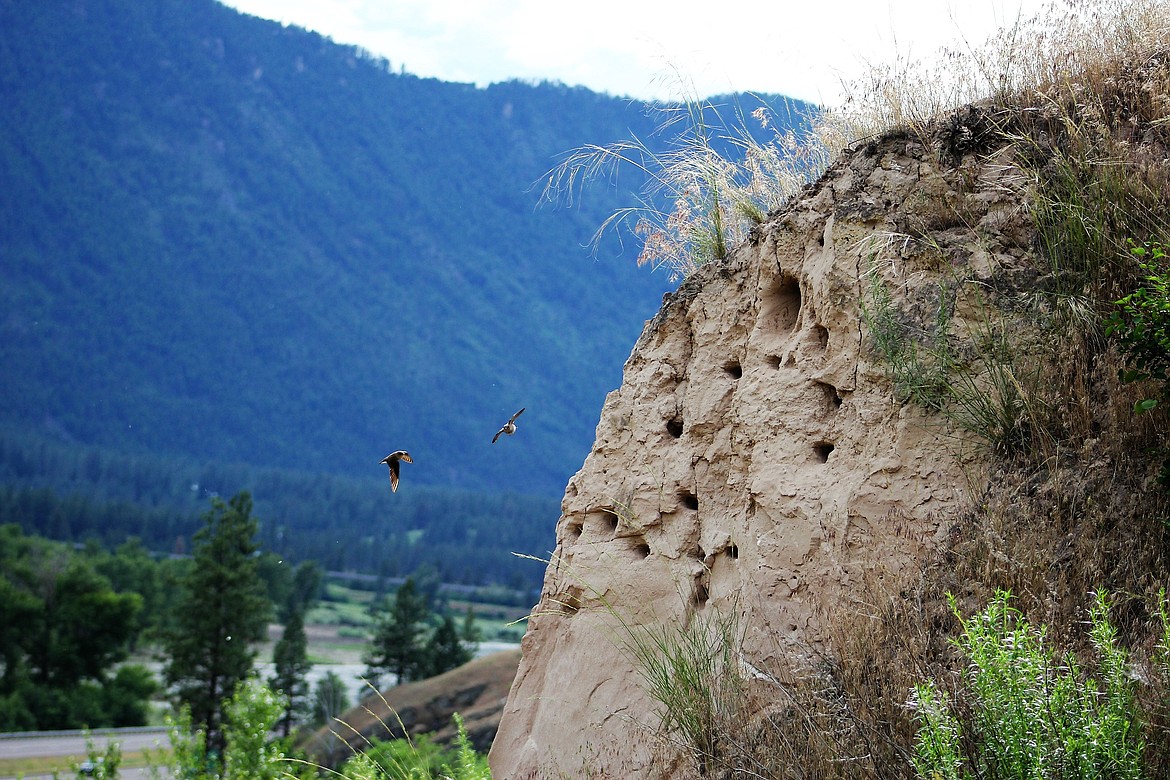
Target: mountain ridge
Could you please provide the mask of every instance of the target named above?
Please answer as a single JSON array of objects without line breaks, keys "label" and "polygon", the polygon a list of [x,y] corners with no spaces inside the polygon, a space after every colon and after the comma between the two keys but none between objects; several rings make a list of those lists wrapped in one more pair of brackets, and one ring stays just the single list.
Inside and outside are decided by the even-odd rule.
[{"label": "mountain ridge", "polygon": [[[569,211],[538,208],[529,186],[571,144],[647,129],[649,120],[636,105],[571,87],[510,83],[481,89],[389,72],[387,63],[309,32],[246,16],[214,3],[84,1],[1,6],[5,137],[0,142],[3,171],[5,341],[0,360],[10,402],[6,419],[81,442],[380,478],[376,462],[391,449],[410,448],[419,460],[405,479],[429,484],[556,494],[584,456],[603,394],[617,384],[622,357],[669,283],[621,260],[594,260],[581,248],[615,197],[600,191],[596,207]],[[486,448],[500,422],[521,405],[530,405],[526,439]]]}]

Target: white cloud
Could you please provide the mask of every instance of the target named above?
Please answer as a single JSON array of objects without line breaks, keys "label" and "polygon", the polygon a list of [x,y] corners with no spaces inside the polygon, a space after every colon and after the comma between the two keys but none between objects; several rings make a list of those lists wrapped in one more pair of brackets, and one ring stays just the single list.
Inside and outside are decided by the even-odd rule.
[{"label": "white cloud", "polygon": [[1001,25],[1040,11],[1042,0],[891,0],[874,2],[830,0],[775,0],[767,4],[737,0],[713,0],[704,14],[684,13],[678,0],[594,0],[586,3],[510,0],[224,0],[230,5],[247,13],[313,29],[341,43],[360,45],[415,74],[483,85],[508,79],[555,80],[613,94],[644,98],[680,96],[672,68],[694,83],[699,96],[735,90],[781,93],[808,100],[831,103],[839,99],[841,80],[859,75],[867,62],[888,62],[897,54],[924,57],[962,37],[979,44]]}]

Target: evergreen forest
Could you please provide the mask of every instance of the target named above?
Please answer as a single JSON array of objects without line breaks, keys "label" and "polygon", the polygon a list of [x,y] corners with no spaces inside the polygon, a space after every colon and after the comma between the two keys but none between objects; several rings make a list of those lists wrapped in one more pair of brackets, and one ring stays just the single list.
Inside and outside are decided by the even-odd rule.
[{"label": "evergreen forest", "polygon": [[[542,181],[570,149],[635,137],[661,149],[670,144],[669,108],[557,83],[498,83],[486,88],[415,77],[388,60],[308,31],[248,16],[209,0],[47,0],[35,3],[0,2],[0,521],[55,539],[116,545],[133,535],[154,551],[186,553],[209,498],[251,492],[263,547],[296,562],[313,558],[326,568],[399,578],[430,565],[448,582],[535,589],[541,573],[511,554],[547,555],[565,485],[589,452],[604,396],[620,383],[622,363],[672,283],[666,273],[636,266],[636,242],[616,232],[590,244],[607,215],[641,197],[645,175],[630,166],[572,192],[571,203],[541,203]],[[767,96],[739,95],[717,102],[739,117],[768,100],[780,124],[801,122],[805,107]],[[398,448],[413,454],[393,495],[381,457]],[[491,443],[498,427],[522,406],[517,435]]]},{"label": "evergreen forest", "polygon": [[[51,0],[0,4],[0,345],[4,397],[0,422],[66,442],[385,481],[378,461],[395,448],[412,452],[403,485],[558,496],[588,452],[604,395],[619,384],[622,362],[671,283],[665,274],[638,267],[614,234],[592,252],[587,245],[607,214],[632,199],[644,181],[629,171],[579,193],[572,205],[540,204],[541,179],[563,153],[583,144],[654,135],[662,119],[645,104],[556,83],[500,83],[485,89],[411,76],[387,61],[304,30],[250,17],[210,0]],[[490,445],[495,430],[522,406],[521,436]]]}]

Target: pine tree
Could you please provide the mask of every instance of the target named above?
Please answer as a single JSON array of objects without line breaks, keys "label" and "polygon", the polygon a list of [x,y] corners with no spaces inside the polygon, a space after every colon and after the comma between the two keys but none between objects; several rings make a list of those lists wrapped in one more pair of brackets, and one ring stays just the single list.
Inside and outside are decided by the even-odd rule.
[{"label": "pine tree", "polygon": [[232,695],[238,682],[250,675],[257,651],[251,645],[263,639],[271,606],[257,566],[256,521],[251,515],[252,501],[248,492],[240,492],[227,503],[214,497],[211,509],[204,516],[205,525],[194,536],[193,565],[181,582],[182,592],[176,602],[172,623],[163,643],[168,662],[165,668],[166,683],[175,686],[179,703],[189,706],[193,726],[204,729],[210,753],[223,755],[222,703]]},{"label": "pine tree", "polygon": [[440,623],[427,642],[424,655],[424,664],[425,676],[434,676],[463,665],[472,659],[473,655],[471,651],[463,642],[455,622],[450,615],[444,615]]},{"label": "pine tree", "polygon": [[330,724],[349,707],[349,700],[344,682],[336,672],[329,670],[318,681],[314,690],[312,720],[315,725]]},{"label": "pine tree", "polygon": [[294,725],[302,719],[308,707],[309,685],[306,677],[312,665],[308,660],[303,611],[298,603],[294,603],[280,639],[274,647],[273,656],[275,675],[269,680],[273,689],[283,694],[286,700],[285,710],[279,722],[283,737],[288,737]]},{"label": "pine tree", "polygon": [[460,637],[466,646],[467,644],[473,655],[482,639],[482,632],[479,628],[476,622],[476,616],[472,606],[468,604],[464,617],[460,633]]},{"label": "pine tree", "polygon": [[364,659],[368,667],[366,674],[372,680],[379,680],[381,672],[391,672],[396,676],[395,685],[426,676],[425,649],[422,637],[429,611],[425,598],[417,591],[413,579],[408,577],[395,594],[391,608],[387,610],[383,609],[379,617],[370,651]]}]

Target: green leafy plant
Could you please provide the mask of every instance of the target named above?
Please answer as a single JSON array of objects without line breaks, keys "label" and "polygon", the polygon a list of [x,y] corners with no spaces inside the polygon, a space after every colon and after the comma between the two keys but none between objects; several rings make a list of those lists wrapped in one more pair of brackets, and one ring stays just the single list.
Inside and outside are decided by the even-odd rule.
[{"label": "green leafy plant", "polygon": [[913,689],[912,700],[919,722],[912,759],[913,766],[920,777],[936,780],[960,780],[966,776],[962,771],[964,762],[961,743],[962,732],[958,719],[947,703],[944,694],[937,689],[933,683],[923,683]]},{"label": "green leafy plant", "polygon": [[1099,591],[1091,608],[1091,642],[1097,654],[1100,681],[1087,675],[1071,654],[1057,659],[1047,645],[1045,628],[1033,628],[1010,603],[1011,594],[1000,590],[983,611],[964,621],[952,595],[951,608],[963,627],[957,645],[968,660],[960,694],[967,696],[968,717],[960,718],[961,705],[951,701],[933,680],[916,687],[912,700],[919,721],[913,763],[920,778],[958,778],[1071,780],[1089,778],[1140,778],[1143,744],[1138,727],[1133,685],[1126,671],[1127,658],[1108,619],[1108,602]]},{"label": "green leafy plant", "polygon": [[225,708],[224,723],[225,750],[223,780],[274,780],[284,774],[281,765],[284,755],[278,742],[270,739],[270,735],[285,711],[286,697],[274,692],[259,680],[248,679],[238,684],[230,701]]},{"label": "green leafy plant", "polygon": [[[231,697],[223,702],[223,754],[208,745],[205,729],[192,721],[189,706],[182,706],[177,717],[168,719],[168,726],[173,753],[168,767],[170,777],[186,780],[267,780],[286,776],[286,759],[280,745],[269,737],[284,711],[285,700],[258,680],[250,677],[238,683]],[[154,777],[159,774],[156,767]]]},{"label": "green leafy plant", "polygon": [[[1131,293],[1116,301],[1107,321],[1106,334],[1116,339],[1125,359],[1126,366],[1119,370],[1119,378],[1123,383],[1140,382],[1155,384],[1156,393],[1139,399],[1134,404],[1134,412],[1139,414],[1153,412],[1170,394],[1170,261],[1164,245],[1157,243],[1135,245],[1131,243],[1130,249],[1144,275],[1139,286]],[[1159,472],[1159,483],[1170,489],[1170,452],[1162,446],[1159,450],[1163,459]]]},{"label": "green leafy plant", "polygon": [[[1170,260],[1162,244],[1133,245],[1130,251],[1137,259],[1144,274],[1143,283],[1135,291],[1115,302],[1118,308],[1111,313],[1105,333],[1116,338],[1131,367],[1123,370],[1119,375],[1123,382],[1152,381],[1162,383],[1158,393],[1164,398],[1170,390],[1170,319]],[[1134,412],[1147,412],[1158,406],[1159,398],[1146,398],[1135,402]]]},{"label": "green leafy plant", "polygon": [[348,760],[335,775],[349,780],[490,780],[491,776],[486,757],[478,755],[470,743],[462,717],[457,713],[452,717],[458,730],[453,748],[445,749],[425,735],[412,739],[400,739],[376,743],[367,750]]},{"label": "green leafy plant", "polygon": [[122,762],[121,744],[113,740],[108,740],[104,750],[98,748],[90,733],[86,730],[85,737],[87,758],[75,767],[78,778],[94,778],[98,780],[117,780],[120,776],[119,770]]}]

